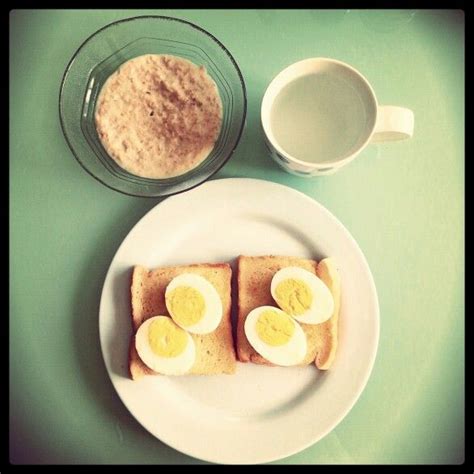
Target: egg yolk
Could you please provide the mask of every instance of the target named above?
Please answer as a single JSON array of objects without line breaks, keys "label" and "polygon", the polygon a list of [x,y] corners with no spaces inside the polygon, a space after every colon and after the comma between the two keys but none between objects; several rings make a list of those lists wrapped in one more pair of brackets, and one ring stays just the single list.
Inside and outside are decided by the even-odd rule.
[{"label": "egg yolk", "polygon": [[285,279],[276,286],[275,293],[276,301],[282,310],[291,315],[301,315],[311,307],[312,301],[313,299],[311,291],[309,287],[304,281],[295,279]]},{"label": "egg yolk", "polygon": [[173,319],[180,325],[186,327],[192,326],[201,320],[204,316],[206,307],[204,298],[200,292],[193,287],[183,286],[178,286],[166,295],[166,305]]},{"label": "egg yolk", "polygon": [[286,315],[276,311],[266,310],[261,313],[258,318],[256,324],[256,332],[260,339],[267,344],[273,346],[280,346],[288,343],[293,335],[295,328],[293,321]]},{"label": "egg yolk", "polygon": [[183,353],[186,347],[188,339],[187,333],[176,325],[170,318],[160,318],[160,319],[153,321],[148,328],[148,341],[151,348],[154,353],[159,356],[169,358],[175,357]]}]

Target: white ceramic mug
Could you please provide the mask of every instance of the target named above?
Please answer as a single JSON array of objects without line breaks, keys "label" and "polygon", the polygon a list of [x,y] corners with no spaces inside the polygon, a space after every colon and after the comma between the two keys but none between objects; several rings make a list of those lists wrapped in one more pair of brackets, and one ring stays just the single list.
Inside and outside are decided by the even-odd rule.
[{"label": "white ceramic mug", "polygon": [[[370,143],[405,139],[412,136],[414,127],[414,115],[411,110],[403,107],[378,105],[374,91],[365,77],[348,64],[330,58],[309,58],[290,65],[278,74],[269,85],[263,97],[261,108],[261,120],[268,148],[273,159],[286,171],[301,176],[314,176],[331,174],[350,162]],[[274,111],[274,105],[284,101],[300,102],[296,113],[291,110],[291,103]],[[295,90],[294,96],[283,97],[292,86]],[[325,121],[330,122],[330,127],[326,134]]]}]

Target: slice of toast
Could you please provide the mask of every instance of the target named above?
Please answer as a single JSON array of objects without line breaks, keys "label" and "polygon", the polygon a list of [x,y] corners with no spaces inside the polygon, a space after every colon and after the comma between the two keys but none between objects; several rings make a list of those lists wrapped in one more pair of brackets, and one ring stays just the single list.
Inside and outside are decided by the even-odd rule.
[{"label": "slice of toast", "polygon": [[340,279],[334,261],[330,258],[322,260],[319,264],[314,260],[282,256],[261,256],[255,257],[239,256],[237,277],[238,285],[238,317],[236,342],[238,359],[243,362],[252,362],[258,364],[273,365],[255,351],[248,341],[244,329],[245,320],[250,311],[257,307],[265,305],[278,306],[272,297],[270,289],[272,279],[276,272],[285,267],[292,266],[297,266],[316,274],[329,288],[335,301],[335,308],[332,317],[323,323],[314,325],[310,324],[300,323],[307,338],[308,348],[306,356],[301,365],[307,365],[314,362],[318,368],[324,370],[329,369],[333,361],[337,347],[337,331],[340,303]]},{"label": "slice of toast", "polygon": [[200,264],[158,268],[150,271],[142,266],[135,266],[132,273],[131,290],[131,301],[133,333],[131,338],[129,350],[129,370],[131,378],[135,380],[144,375],[158,375],[154,371],[147,367],[140,358],[135,348],[135,334],[140,325],[148,318],[159,315],[169,315],[165,302],[165,291],[167,286],[172,279],[182,273],[195,273],[207,279],[216,289],[222,301],[223,313],[222,319],[216,330],[208,334],[191,334],[196,347],[196,360],[190,372],[192,374],[206,375],[223,373],[230,374],[234,373],[236,368],[236,357],[233,342],[231,320],[231,281],[232,271],[230,265],[222,263],[223,264]]}]

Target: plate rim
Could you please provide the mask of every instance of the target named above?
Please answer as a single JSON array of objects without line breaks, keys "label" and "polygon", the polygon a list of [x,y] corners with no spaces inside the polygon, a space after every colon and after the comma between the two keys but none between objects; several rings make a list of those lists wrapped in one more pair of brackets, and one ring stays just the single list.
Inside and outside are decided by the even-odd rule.
[{"label": "plate rim", "polygon": [[[380,309],[377,290],[373,276],[365,256],[357,242],[337,217],[323,205],[315,199],[296,189],[277,182],[255,178],[235,177],[226,177],[207,181],[197,187],[162,200],[150,209],[140,218],[135,222],[121,242],[113,256],[107,270],[101,292],[98,316],[99,330],[99,341],[103,358],[109,378],[117,394],[125,407],[139,424],[156,439],[181,453],[196,459],[219,464],[261,464],[283,459],[298,453],[321,440],[337,427],[342,420],[347,416],[359,399],[365,389],[374,367],[380,339]],[[261,457],[257,461],[253,460],[225,461],[216,456],[198,455],[184,447],[159,437],[144,425],[141,420],[137,418],[118,389],[115,383],[107,362],[104,345],[102,341],[101,323],[104,301],[104,292],[106,288],[111,270],[117,257],[137,227],[152,213],[158,208],[171,200],[184,199],[188,193],[205,192],[210,187],[228,185],[237,185],[243,181],[259,186],[263,185],[278,188],[282,191],[296,194],[313,206],[315,206],[336,224],[356,251],[368,278],[367,282],[371,290],[371,303],[374,309],[372,321],[374,332],[374,336],[370,358],[364,372],[364,376],[359,379],[358,389],[352,395],[350,403],[339,414],[326,430],[320,433],[316,438],[300,444],[297,448],[288,451],[278,456]]]}]

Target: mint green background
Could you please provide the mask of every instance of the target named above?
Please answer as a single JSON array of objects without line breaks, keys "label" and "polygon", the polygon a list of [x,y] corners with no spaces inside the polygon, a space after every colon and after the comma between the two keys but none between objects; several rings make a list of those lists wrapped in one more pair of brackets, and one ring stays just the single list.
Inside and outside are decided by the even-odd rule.
[{"label": "mint green background", "polygon": [[[396,463],[462,463],[464,454],[464,13],[455,11],[180,10],[75,10],[71,11],[12,11],[10,17],[10,461],[15,463],[200,463],[162,444],[140,426],[121,403],[110,382],[101,357],[98,330],[98,308],[102,284],[113,255],[128,231],[159,200],[124,196],[101,185],[80,168],[64,140],[58,118],[59,86],[66,64],[81,43],[95,31],[113,20],[148,13],[182,17],[210,31],[226,45],[240,66],[248,89],[248,113],[246,127],[237,151],[215,178],[236,176],[255,177],[282,183],[313,197],[335,214],[355,237],[370,264],[378,291],[381,314],[380,344],[372,375],[357,404],[342,422],[320,442],[278,463]],[[350,63],[364,74],[372,84],[381,104],[405,105],[415,112],[415,135],[410,141],[372,146],[336,175],[310,179],[293,177],[278,168],[267,156],[259,123],[259,107],[266,86],[276,73],[294,61],[315,56],[331,57]]]}]

